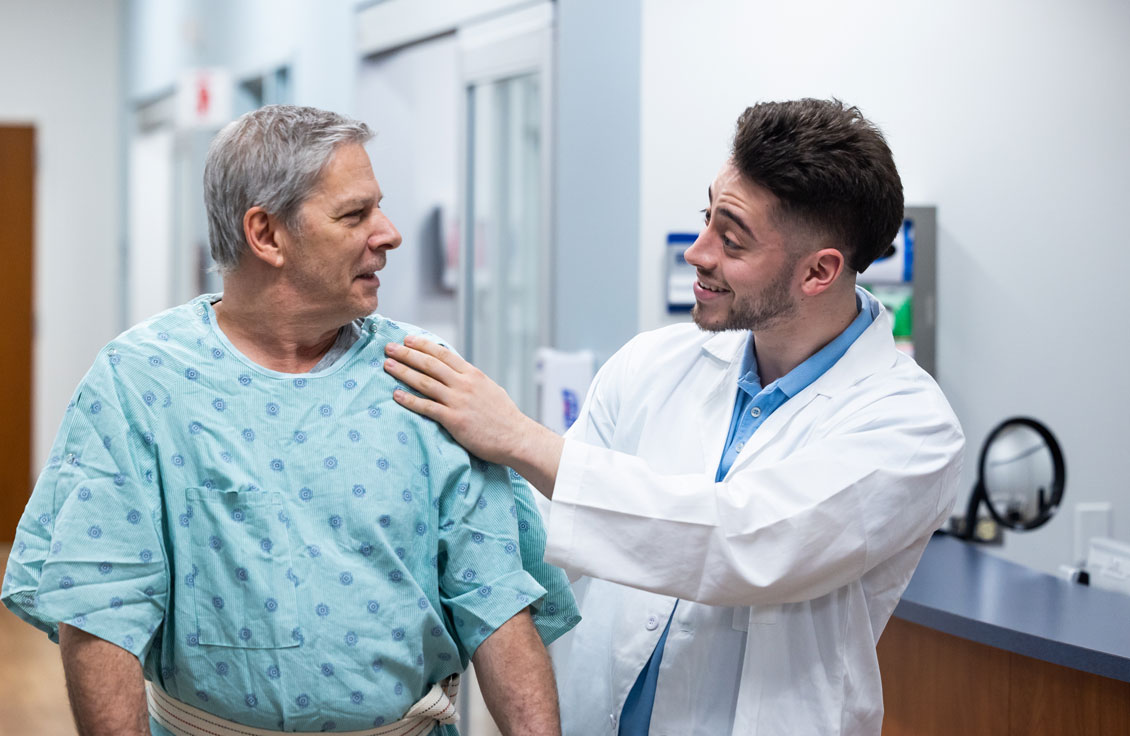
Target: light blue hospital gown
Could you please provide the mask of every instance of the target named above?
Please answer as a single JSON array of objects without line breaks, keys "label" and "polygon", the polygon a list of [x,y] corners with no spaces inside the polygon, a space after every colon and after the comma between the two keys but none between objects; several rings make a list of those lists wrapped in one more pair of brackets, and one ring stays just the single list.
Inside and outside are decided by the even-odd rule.
[{"label": "light blue hospital gown", "polygon": [[564,573],[541,561],[546,535],[527,485],[510,470],[472,458],[437,425],[398,406],[391,397],[396,382],[382,370],[384,344],[402,340],[408,329],[375,315],[363,321],[360,340],[325,371],[300,376],[261,368],[238,353],[215,326],[214,296],[205,295],[130,329],[103,350],[71,400],[55,445],[19,525],[3,587],[3,603],[54,638],[61,620],[121,646],[141,659],[146,677],[187,703],[246,725],[290,731],[355,730],[397,720],[433,684],[462,669],[478,645],[511,616],[532,604],[536,628],[548,644],[580,619]]}]

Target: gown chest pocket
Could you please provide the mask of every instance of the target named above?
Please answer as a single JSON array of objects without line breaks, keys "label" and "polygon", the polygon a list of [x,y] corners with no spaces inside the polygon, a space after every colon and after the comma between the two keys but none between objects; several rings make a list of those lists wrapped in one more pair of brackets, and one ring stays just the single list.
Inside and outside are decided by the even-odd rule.
[{"label": "gown chest pocket", "polygon": [[279,517],[283,507],[282,495],[276,492],[217,491],[199,488],[186,489],[186,497],[193,511],[192,538],[192,557],[195,570],[193,591],[199,644],[243,648],[276,648],[298,646],[290,634],[297,626],[297,607],[294,586],[288,576],[291,559],[286,527]]}]

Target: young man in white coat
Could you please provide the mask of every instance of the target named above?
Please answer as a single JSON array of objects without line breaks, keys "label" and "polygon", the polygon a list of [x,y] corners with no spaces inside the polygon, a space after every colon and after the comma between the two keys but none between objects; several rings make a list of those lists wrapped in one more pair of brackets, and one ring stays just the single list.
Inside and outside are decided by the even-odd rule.
[{"label": "young man in white coat", "polygon": [[562,438],[521,414],[498,385],[450,352],[419,339],[388,345],[386,369],[421,395],[399,390],[397,401],[440,422],[474,455],[514,467],[551,500],[546,558],[583,578],[576,586],[584,619],[557,657],[564,731],[575,736],[603,734],[879,735],[884,711],[875,645],[932,534],[952,509],[965,437],[935,381],[893,345],[890,314],[856,283],[856,275],[887,252],[904,216],[901,182],[883,135],[854,108],[835,101],[804,100],[754,105],[739,117],[731,155],[709,188],[704,229],[685,257],[697,270],[695,321],[638,335],[599,371],[575,426]]}]

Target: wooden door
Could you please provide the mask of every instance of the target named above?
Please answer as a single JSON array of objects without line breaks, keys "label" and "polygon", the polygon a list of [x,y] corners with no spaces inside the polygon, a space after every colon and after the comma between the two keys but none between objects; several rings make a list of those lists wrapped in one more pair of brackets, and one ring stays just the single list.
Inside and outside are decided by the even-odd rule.
[{"label": "wooden door", "polygon": [[27,501],[33,480],[31,473],[32,396],[33,254],[35,151],[34,129],[29,126],[0,126],[0,263],[3,269],[3,305],[0,309],[0,542],[12,542],[19,518]]}]

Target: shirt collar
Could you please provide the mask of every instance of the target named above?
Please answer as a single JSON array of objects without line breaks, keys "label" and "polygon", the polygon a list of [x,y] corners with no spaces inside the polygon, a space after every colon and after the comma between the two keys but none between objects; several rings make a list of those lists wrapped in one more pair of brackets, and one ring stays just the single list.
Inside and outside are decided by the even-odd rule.
[{"label": "shirt collar", "polygon": [[881,311],[880,303],[865,290],[856,286],[856,297],[858,314],[850,325],[834,339],[787,374],[763,389],[760,382],[753,341],[753,332],[747,334],[738,384],[741,389],[754,396],[763,390],[778,389],[791,398],[818,379],[842,357],[856,340],[871,324]]}]

